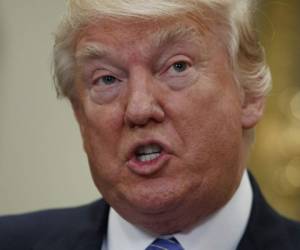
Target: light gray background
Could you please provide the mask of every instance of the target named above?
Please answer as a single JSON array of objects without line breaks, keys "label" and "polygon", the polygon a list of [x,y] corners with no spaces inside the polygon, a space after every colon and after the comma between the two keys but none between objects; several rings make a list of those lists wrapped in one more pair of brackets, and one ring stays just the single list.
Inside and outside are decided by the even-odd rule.
[{"label": "light gray background", "polygon": [[45,208],[71,206],[92,201],[100,196],[93,184],[90,175],[85,155],[82,149],[79,131],[68,102],[57,100],[50,73],[51,57],[53,42],[53,34],[65,9],[65,1],[61,0],[0,0],[0,214],[9,214],[41,209]]}]

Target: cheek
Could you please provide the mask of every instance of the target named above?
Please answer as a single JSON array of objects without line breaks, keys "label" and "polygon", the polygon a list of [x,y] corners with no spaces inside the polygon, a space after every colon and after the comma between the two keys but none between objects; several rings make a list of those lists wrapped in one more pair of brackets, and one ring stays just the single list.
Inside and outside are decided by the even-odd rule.
[{"label": "cheek", "polygon": [[83,110],[82,118],[80,122],[82,129],[82,134],[84,145],[90,164],[93,173],[98,172],[106,171],[107,168],[110,168],[113,173],[114,170],[113,166],[117,164],[117,145],[120,145],[119,140],[122,129],[122,124],[123,120],[121,111],[116,107],[109,107],[109,108],[91,103],[86,103]]},{"label": "cheek", "polygon": [[91,101],[87,101],[87,102],[84,106],[84,115],[86,118],[89,127],[96,130],[103,136],[112,134],[117,131],[120,130],[118,129],[122,126],[123,118],[123,113],[121,108],[117,105],[99,105]]},{"label": "cheek", "polygon": [[212,162],[233,161],[235,156],[239,154],[240,146],[242,138],[242,128],[240,122],[240,117],[241,111],[239,107],[238,98],[231,94],[233,92],[220,91],[216,90],[191,88],[185,95],[177,96],[177,102],[173,104],[172,118],[175,125],[176,132],[184,143],[184,152],[181,153],[186,160],[191,159],[192,163],[198,162],[197,166],[204,168],[210,166]]},{"label": "cheek", "polygon": [[115,152],[118,139],[120,137],[121,129],[123,121],[122,117],[122,112],[118,106],[108,105],[99,105],[90,101],[85,103],[83,111],[86,122],[84,123],[86,124],[85,135],[83,135],[84,139],[91,147],[95,154],[101,152],[100,156],[103,155],[107,155],[111,154]]},{"label": "cheek", "polygon": [[[193,194],[196,199],[212,194],[229,196],[236,186],[239,180],[243,166],[240,165],[242,161],[242,145],[243,141],[242,136],[242,129],[240,123],[240,108],[234,97],[217,95],[212,94],[202,95],[198,92],[198,96],[195,92],[189,94],[189,98],[185,98],[181,103],[177,102],[176,109],[179,112],[174,112],[174,117],[181,117],[176,124],[176,131],[183,142],[184,147],[182,152],[180,152],[181,158],[179,164],[184,166],[183,172],[185,176],[181,179],[186,179],[193,188],[194,192]],[[207,197],[203,200],[211,199],[213,197]],[[220,189],[219,187],[225,187],[225,190]]]}]

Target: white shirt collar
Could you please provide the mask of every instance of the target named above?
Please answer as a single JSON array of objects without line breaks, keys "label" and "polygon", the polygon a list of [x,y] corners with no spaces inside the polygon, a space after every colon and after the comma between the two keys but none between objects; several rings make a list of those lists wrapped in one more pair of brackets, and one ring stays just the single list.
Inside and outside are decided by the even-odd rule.
[{"label": "white shirt collar", "polygon": [[[205,221],[195,227],[187,233],[180,233],[173,235],[180,243],[184,249],[189,250],[209,249],[210,250],[232,250],[236,249],[238,244],[242,237],[246,228],[250,214],[252,202],[252,190],[247,172],[245,171],[239,187],[233,196],[224,207],[219,210]],[[121,245],[123,250],[144,250],[156,237],[129,223],[117,214],[115,210],[111,207],[109,217],[107,237],[101,250],[119,250]]]}]

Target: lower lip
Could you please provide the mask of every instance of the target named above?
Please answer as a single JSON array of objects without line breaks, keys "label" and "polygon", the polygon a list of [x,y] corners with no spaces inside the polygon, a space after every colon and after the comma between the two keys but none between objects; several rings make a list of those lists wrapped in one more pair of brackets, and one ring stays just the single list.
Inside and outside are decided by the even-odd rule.
[{"label": "lower lip", "polygon": [[134,157],[127,162],[127,166],[130,170],[136,174],[145,176],[154,174],[160,170],[166,165],[170,158],[170,155],[166,154],[167,153],[162,152],[159,157],[156,158],[150,161],[146,161],[144,162],[140,161],[135,157]]}]

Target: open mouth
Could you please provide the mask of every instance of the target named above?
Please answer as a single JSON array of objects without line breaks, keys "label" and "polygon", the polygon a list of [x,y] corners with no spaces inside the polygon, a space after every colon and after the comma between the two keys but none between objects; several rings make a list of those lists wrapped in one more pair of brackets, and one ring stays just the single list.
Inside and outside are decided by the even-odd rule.
[{"label": "open mouth", "polygon": [[145,145],[138,147],[135,151],[135,155],[136,159],[140,162],[148,162],[152,161],[156,159],[161,155],[162,151],[162,147],[156,144],[148,144],[150,145]]},{"label": "open mouth", "polygon": [[167,165],[170,159],[171,155],[169,148],[164,144],[155,141],[151,141],[145,142],[145,139],[143,142],[137,143],[132,147],[130,152],[128,156],[128,160],[126,164],[129,169],[135,174],[143,176],[149,176],[154,174],[158,172]]}]

